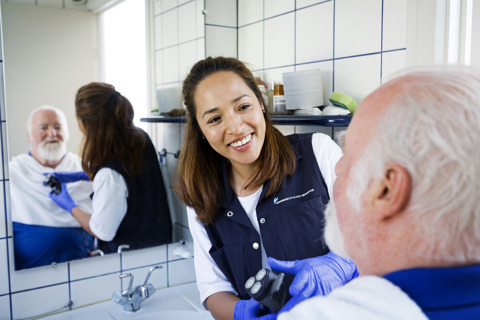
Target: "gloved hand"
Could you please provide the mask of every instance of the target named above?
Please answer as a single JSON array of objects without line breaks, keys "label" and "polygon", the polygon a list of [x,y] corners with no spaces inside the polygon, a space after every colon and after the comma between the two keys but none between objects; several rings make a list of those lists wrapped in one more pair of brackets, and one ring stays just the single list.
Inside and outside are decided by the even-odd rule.
[{"label": "gloved hand", "polygon": [[265,314],[265,308],[262,307],[259,302],[258,302],[252,298],[249,300],[240,300],[236,302],[234,309],[234,320],[275,320],[278,316],[275,314]]},{"label": "gloved hand", "polygon": [[61,191],[58,195],[51,192],[49,193],[49,197],[60,207],[65,210],[71,213],[72,209],[78,205],[73,201],[67,190],[66,185],[67,184],[63,183],[61,185]]},{"label": "gloved hand", "polygon": [[63,184],[64,183],[74,182],[82,180],[89,181],[90,179],[88,175],[83,171],[79,171],[77,172],[60,172],[44,173],[45,176],[49,174],[51,174],[56,178]]},{"label": "gloved hand", "polygon": [[334,289],[343,285],[358,276],[358,271],[353,261],[341,257],[330,251],[327,255],[300,260],[290,261],[282,261],[269,257],[267,261],[271,268],[277,271],[295,275],[294,279],[289,288],[289,292],[292,297],[282,309],[282,312],[290,309],[298,303],[308,298],[319,295],[325,295],[329,293]]}]

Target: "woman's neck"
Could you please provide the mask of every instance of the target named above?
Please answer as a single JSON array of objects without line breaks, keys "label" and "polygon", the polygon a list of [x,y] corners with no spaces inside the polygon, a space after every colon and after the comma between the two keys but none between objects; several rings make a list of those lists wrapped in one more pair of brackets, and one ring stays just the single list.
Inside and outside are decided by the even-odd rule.
[{"label": "woman's neck", "polygon": [[243,197],[248,196],[252,194],[258,190],[259,186],[250,186],[247,188],[244,187],[251,181],[251,179],[254,174],[256,170],[256,166],[252,164],[246,165],[232,165],[230,162],[229,182],[233,190],[238,197]]}]

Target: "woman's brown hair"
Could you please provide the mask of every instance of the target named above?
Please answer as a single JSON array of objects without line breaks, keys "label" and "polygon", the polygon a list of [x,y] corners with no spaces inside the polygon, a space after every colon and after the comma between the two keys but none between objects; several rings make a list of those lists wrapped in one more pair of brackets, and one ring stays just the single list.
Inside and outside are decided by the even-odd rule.
[{"label": "woman's brown hair", "polygon": [[[199,83],[203,81],[208,76],[217,72],[233,72],[242,78],[261,104],[265,106],[262,96],[253,75],[244,63],[234,58],[222,57],[209,57],[196,63],[184,81],[182,93],[184,102],[187,108],[187,123],[184,137],[184,141],[175,172],[175,190],[179,198],[189,206],[193,207],[197,214],[198,220],[206,225],[215,223],[219,203],[222,203],[224,196],[221,167],[224,157],[214,151],[203,136],[196,118],[196,108],[194,98],[195,91]],[[294,172],[296,163],[295,154],[287,138],[271,124],[267,109],[264,116],[266,124],[265,142],[259,157],[256,161],[256,166],[258,170],[254,173],[245,187],[261,187],[269,178],[271,181],[269,189],[266,193],[266,197],[273,195],[279,190],[284,178]]]},{"label": "woman's brown hair", "polygon": [[85,137],[83,142],[82,161],[83,170],[93,179],[100,166],[111,160],[117,159],[129,176],[141,174],[143,170],[143,150],[145,146],[146,139],[142,131],[133,125],[134,110],[129,100],[116,91],[113,85],[97,82],[93,82],[79,88],[75,101],[76,118],[81,122]]}]

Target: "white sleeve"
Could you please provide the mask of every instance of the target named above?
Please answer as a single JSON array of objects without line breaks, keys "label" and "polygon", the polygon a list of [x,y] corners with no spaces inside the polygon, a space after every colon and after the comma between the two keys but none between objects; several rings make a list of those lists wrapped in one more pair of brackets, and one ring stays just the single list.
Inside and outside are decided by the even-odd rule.
[{"label": "white sleeve", "polygon": [[312,136],[312,143],[313,149],[318,165],[328,189],[330,198],[332,198],[333,185],[336,178],[335,169],[336,164],[343,155],[341,148],[327,135],[322,133],[314,133]]},{"label": "white sleeve", "polygon": [[210,255],[209,251],[212,245],[204,227],[197,219],[197,215],[193,208],[187,206],[187,212],[189,227],[193,239],[194,247],[194,262],[197,286],[200,293],[200,298],[204,307],[208,310],[205,301],[212,294],[219,292],[230,292],[234,294],[238,294],[220,269]]},{"label": "white sleeve", "polygon": [[93,212],[89,224],[92,232],[99,238],[104,241],[112,241],[120,224],[125,216],[127,209],[127,201],[128,191],[125,180],[119,173],[109,168],[102,168],[97,173],[93,181],[93,185],[94,195],[92,201]]}]

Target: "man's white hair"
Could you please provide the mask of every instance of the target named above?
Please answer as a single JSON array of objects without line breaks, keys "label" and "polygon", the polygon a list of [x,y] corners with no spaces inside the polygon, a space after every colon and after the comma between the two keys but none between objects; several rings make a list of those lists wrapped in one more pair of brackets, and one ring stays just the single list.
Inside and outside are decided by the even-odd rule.
[{"label": "man's white hair", "polygon": [[480,257],[480,203],[478,194],[480,189],[480,71],[472,68],[448,66],[433,66],[426,69],[415,69],[393,80],[400,88],[388,109],[379,121],[375,136],[368,144],[361,158],[352,169],[351,180],[348,191],[349,199],[357,210],[361,209],[362,202],[361,198],[369,183],[374,179],[384,177],[386,165],[395,163],[403,166],[410,173],[412,181],[412,190],[407,210],[411,213],[415,223],[423,229],[426,254],[445,252],[444,259],[448,258],[453,262],[478,261]]},{"label": "man's white hair", "polygon": [[36,113],[40,111],[46,110],[50,110],[55,112],[57,115],[61,124],[63,132],[63,137],[65,142],[67,142],[69,137],[69,132],[66,118],[65,114],[62,110],[52,106],[48,105],[44,105],[38,107],[31,111],[27,119],[26,125],[27,131],[29,138],[31,138],[31,136],[33,128],[33,118]]}]

